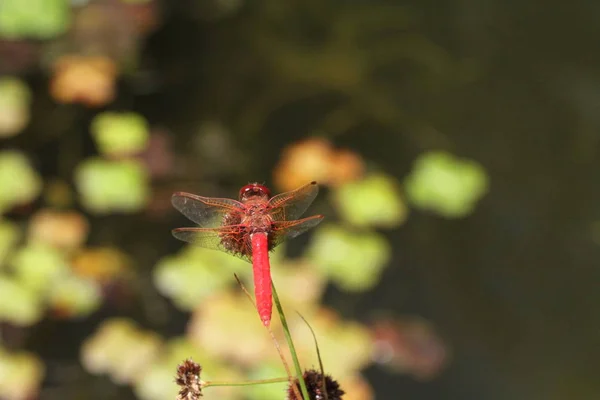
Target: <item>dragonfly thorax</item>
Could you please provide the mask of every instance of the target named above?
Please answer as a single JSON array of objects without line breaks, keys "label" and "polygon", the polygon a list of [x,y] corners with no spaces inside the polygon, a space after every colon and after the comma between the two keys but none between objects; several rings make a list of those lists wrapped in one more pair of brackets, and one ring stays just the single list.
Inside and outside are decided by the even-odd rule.
[{"label": "dragonfly thorax", "polygon": [[273,221],[271,215],[266,211],[265,207],[257,204],[250,207],[246,210],[246,214],[242,216],[241,224],[246,226],[249,233],[254,233],[261,232],[268,233],[271,229]]}]

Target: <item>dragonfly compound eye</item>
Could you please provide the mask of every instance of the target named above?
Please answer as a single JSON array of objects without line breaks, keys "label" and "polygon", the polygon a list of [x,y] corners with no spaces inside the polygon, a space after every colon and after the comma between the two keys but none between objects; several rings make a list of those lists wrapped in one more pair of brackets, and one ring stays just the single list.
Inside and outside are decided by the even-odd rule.
[{"label": "dragonfly compound eye", "polygon": [[240,200],[244,200],[257,195],[262,197],[266,196],[267,198],[271,197],[271,193],[269,189],[265,186],[256,183],[250,184],[245,186],[240,189],[239,196]]}]

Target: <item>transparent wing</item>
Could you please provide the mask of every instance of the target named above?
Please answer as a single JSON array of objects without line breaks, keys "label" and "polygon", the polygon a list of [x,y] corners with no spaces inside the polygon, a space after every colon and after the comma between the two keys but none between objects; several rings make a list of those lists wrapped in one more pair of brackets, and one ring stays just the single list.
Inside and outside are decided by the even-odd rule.
[{"label": "transparent wing", "polygon": [[214,250],[222,251],[241,258],[250,262],[252,261],[250,244],[245,241],[246,236],[240,233],[243,228],[242,226],[227,226],[219,228],[177,228],[172,231],[173,236],[178,239],[196,246]]},{"label": "transparent wing", "polygon": [[314,181],[293,191],[283,193],[272,197],[269,201],[269,205],[271,209],[270,213],[275,221],[286,221],[297,220],[306,210],[314,200],[318,193],[318,184]]},{"label": "transparent wing", "polygon": [[271,242],[271,249],[288,239],[294,238],[319,224],[323,220],[324,216],[322,215],[316,215],[299,220],[287,221],[280,221],[274,222],[272,231],[270,235],[272,235]]},{"label": "transparent wing", "polygon": [[235,200],[223,198],[213,198],[205,197],[183,192],[178,192],[173,194],[171,201],[174,207],[189,219],[204,228],[218,227],[224,223],[223,218],[225,214],[233,214],[238,213],[242,208],[242,204]]}]

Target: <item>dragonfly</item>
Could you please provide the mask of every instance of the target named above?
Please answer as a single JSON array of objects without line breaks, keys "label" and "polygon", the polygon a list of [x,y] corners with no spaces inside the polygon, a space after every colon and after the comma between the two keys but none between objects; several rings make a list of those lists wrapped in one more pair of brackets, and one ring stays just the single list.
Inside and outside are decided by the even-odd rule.
[{"label": "dragonfly", "polygon": [[259,316],[265,326],[270,325],[272,310],[272,294],[269,252],[284,241],[295,237],[318,225],[324,219],[322,214],[299,219],[311,204],[318,194],[318,184],[313,181],[297,189],[271,197],[271,191],[264,185],[253,183],[243,186],[239,192],[239,201],[234,199],[205,197],[183,192],[175,192],[172,197],[172,205],[185,216],[199,226],[172,229],[173,237],[197,246],[226,252],[252,263],[255,298]]}]

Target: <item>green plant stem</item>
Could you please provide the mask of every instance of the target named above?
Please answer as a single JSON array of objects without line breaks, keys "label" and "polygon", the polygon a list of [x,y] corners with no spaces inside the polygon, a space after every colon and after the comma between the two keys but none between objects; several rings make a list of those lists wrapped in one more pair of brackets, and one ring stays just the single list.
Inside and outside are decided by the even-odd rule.
[{"label": "green plant stem", "polygon": [[310,330],[312,334],[315,343],[317,356],[318,358],[321,374],[322,381],[322,385],[324,389],[324,400],[328,400],[328,393],[326,383],[326,379],[319,347],[316,335],[312,327],[304,317],[299,313],[298,312],[299,315],[306,324]]},{"label": "green plant stem", "polygon": [[279,314],[280,319],[282,324],[285,336],[294,364],[297,376],[298,381],[302,392],[303,399],[308,400],[310,399],[306,385],[303,377],[303,373],[299,362],[295,348],[289,329],[286,318],[281,305],[276,289],[273,283],[272,284],[273,299]]},{"label": "green plant stem", "polygon": [[220,386],[249,386],[254,385],[265,384],[278,383],[289,382],[289,377],[281,377],[279,378],[275,378],[259,380],[237,381],[233,382],[227,381],[207,381],[202,383],[202,387],[205,388],[213,386],[215,387]]}]

